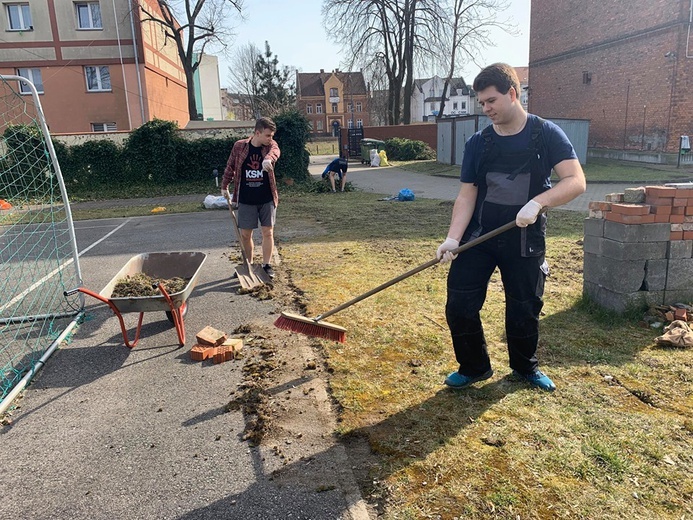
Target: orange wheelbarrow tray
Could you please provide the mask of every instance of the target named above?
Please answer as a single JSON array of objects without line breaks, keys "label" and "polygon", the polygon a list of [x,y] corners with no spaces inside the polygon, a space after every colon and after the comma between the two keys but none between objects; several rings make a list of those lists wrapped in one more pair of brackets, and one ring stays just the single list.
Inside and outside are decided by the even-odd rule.
[{"label": "orange wheelbarrow tray", "polygon": [[[139,340],[144,312],[155,311],[164,311],[169,319],[175,326],[181,347],[185,344],[185,329],[183,319],[188,310],[187,299],[196,285],[201,267],[206,259],[206,254],[199,252],[167,252],[163,253],[145,253],[133,256],[99,294],[82,287],[66,292],[67,295],[81,292],[97,299],[109,305],[119,320],[125,345],[133,349]],[[161,294],[153,296],[137,297],[112,297],[113,290],[120,280],[139,273],[145,273],[152,278],[169,279],[178,277],[190,280],[180,292],[169,294],[160,283],[158,287]],[[134,341],[129,341],[122,314],[139,312],[139,318]]]}]

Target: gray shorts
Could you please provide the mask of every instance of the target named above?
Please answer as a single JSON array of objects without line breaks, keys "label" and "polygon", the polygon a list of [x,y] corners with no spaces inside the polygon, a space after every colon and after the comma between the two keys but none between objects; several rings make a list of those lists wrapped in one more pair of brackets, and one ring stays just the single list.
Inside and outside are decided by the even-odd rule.
[{"label": "gray shorts", "polygon": [[239,203],[237,215],[239,229],[254,229],[258,227],[258,220],[262,227],[274,227],[276,216],[276,209],[273,201],[258,205],[251,205]]}]

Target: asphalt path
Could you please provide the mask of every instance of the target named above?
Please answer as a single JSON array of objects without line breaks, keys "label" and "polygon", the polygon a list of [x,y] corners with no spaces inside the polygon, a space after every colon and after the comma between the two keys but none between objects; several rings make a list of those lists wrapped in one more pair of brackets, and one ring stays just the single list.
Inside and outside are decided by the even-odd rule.
[{"label": "asphalt path", "polygon": [[[189,311],[185,319],[187,346],[181,348],[175,331],[163,312],[145,312],[141,338],[134,349],[125,348],[118,320],[107,305],[87,296],[86,319],[68,345],[57,350],[29,387],[12,416],[12,424],[0,429],[2,509],[5,518],[40,519],[364,519],[364,510],[345,461],[343,450],[298,438],[291,447],[297,459],[319,459],[323,466],[318,484],[308,470],[303,481],[278,484],[272,474],[284,464],[268,447],[253,447],[241,438],[246,424],[242,411],[225,411],[232,393],[242,381],[242,361],[219,364],[190,361],[188,352],[196,332],[209,324],[227,332],[258,319],[272,323],[276,305],[237,293],[237,282],[231,278],[235,265],[227,256],[236,245],[227,211],[76,222],[75,226],[84,286],[99,293],[133,255],[146,252],[199,251],[207,254],[197,285],[188,299]],[[123,315],[131,336],[137,320],[137,314]]]},{"label": "asphalt path", "polygon": [[[402,189],[407,188],[414,192],[416,197],[444,200],[454,200],[459,192],[460,183],[458,178],[415,173],[394,167],[373,167],[350,161],[346,179],[362,191],[394,196]],[[589,201],[604,200],[607,194],[623,192],[626,188],[642,186],[642,183],[588,183],[586,192],[567,204],[559,207],[566,210],[587,212]],[[315,176],[319,176],[329,162],[335,156],[313,156],[309,168],[310,173]]]}]

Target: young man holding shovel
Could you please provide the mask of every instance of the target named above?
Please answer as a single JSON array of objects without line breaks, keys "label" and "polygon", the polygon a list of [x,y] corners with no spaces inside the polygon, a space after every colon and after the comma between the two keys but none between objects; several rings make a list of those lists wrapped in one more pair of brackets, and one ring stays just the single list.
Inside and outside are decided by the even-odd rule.
[{"label": "young man holding shovel", "polygon": [[[542,210],[567,203],[585,191],[585,177],[572,145],[559,127],[526,112],[520,103],[519,81],[513,67],[498,62],[483,69],[475,79],[473,86],[484,112],[493,124],[471,136],[466,143],[461,172],[461,188],[455,202],[447,238],[437,249],[437,257],[444,262],[452,262],[448,277],[446,315],[459,368],[445,379],[445,384],[454,388],[463,388],[493,376],[480,316],[490,277],[497,266],[500,270],[506,301],[505,324],[510,366],[515,374],[533,386],[550,392],[556,388],[550,378],[539,370],[536,355],[538,340],[539,315],[543,305],[544,282],[549,270],[544,256],[546,216]],[[517,226],[455,256],[451,250],[513,220]],[[550,182],[552,168],[560,180],[553,188]]]},{"label": "young man holding shovel", "polygon": [[[274,278],[274,272],[270,264],[274,247],[273,230],[278,202],[278,194],[274,172],[274,167],[280,156],[280,150],[273,138],[276,131],[276,125],[270,118],[262,117],[256,121],[254,132],[251,137],[239,140],[234,144],[222,178],[221,193],[229,203],[233,200],[238,203],[238,225],[240,229],[242,245],[250,263],[253,258],[253,248],[252,231],[260,224],[262,235],[262,245],[263,269],[270,278]],[[234,185],[234,195],[232,200],[228,187],[232,181]]]}]

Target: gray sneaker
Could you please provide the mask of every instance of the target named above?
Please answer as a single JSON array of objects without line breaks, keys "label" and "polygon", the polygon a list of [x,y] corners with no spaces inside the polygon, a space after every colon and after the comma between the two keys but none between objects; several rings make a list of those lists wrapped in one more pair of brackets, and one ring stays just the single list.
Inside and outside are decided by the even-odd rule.
[{"label": "gray sneaker", "polygon": [[269,277],[270,279],[274,279],[275,275],[275,274],[272,268],[269,264],[262,265],[263,269]]}]

